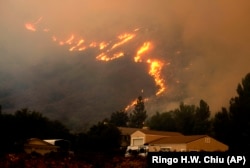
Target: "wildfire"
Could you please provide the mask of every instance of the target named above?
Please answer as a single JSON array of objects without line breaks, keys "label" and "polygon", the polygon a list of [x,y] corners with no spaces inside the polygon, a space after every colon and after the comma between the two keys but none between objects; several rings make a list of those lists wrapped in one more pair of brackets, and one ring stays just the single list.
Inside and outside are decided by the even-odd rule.
[{"label": "wildfire", "polygon": [[[89,48],[97,48],[99,52],[96,57],[96,60],[101,61],[105,61],[105,62],[114,60],[124,56],[124,52],[122,46],[134,39],[137,35],[140,29],[138,27],[131,32],[123,33],[117,36],[115,40],[108,41],[89,41],[85,39],[74,34],[71,34],[68,38],[63,40],[54,35],[50,38],[59,45],[63,46],[67,46],[69,51],[83,51]],[[148,74],[154,79],[155,85],[159,88],[156,93],[156,97],[166,91],[166,86],[164,78],[162,76],[161,72],[163,68],[166,64],[162,61],[155,59],[150,55],[153,48],[153,43],[148,41],[143,42],[141,47],[137,50],[136,54],[133,58],[135,63],[145,63],[149,65]],[[41,16],[36,22],[32,23],[26,23],[25,25],[26,29],[33,32],[37,31],[37,24],[41,22],[42,18]],[[136,102],[138,100],[134,100],[124,109],[126,110],[130,109]],[[49,30],[48,28],[44,28],[39,31],[48,32]],[[150,99],[145,99],[146,102]],[[147,58],[144,58],[146,54]]]}]

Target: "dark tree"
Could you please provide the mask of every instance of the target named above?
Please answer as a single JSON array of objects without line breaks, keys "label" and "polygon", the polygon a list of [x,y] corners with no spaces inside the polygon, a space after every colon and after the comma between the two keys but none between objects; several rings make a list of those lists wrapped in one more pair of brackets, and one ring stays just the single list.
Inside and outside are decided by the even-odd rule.
[{"label": "dark tree", "polygon": [[212,120],[213,127],[213,131],[214,137],[224,143],[229,145],[230,143],[230,139],[232,139],[232,135],[229,114],[226,108],[222,108],[222,111],[219,112],[215,114],[214,118]]},{"label": "dark tree", "polygon": [[69,136],[69,131],[61,122],[57,121],[50,120],[46,117],[43,116],[42,113],[36,111],[32,111],[26,108],[19,110],[14,115],[16,122],[16,130],[18,130],[19,137],[23,137],[25,139],[33,137],[35,137],[43,139],[61,138],[65,138]]},{"label": "dark tree", "polygon": [[0,133],[1,137],[5,137],[4,138],[0,138],[0,154],[6,153],[7,152],[12,151],[13,145],[15,141],[16,136],[15,135],[15,126],[14,119],[13,115],[7,114],[2,114],[0,117]]},{"label": "dark tree", "polygon": [[222,108],[222,111],[218,112],[215,116],[213,120],[213,129],[215,137],[229,145],[229,150],[233,151],[242,152],[249,152],[250,148],[250,73],[249,73],[242,79],[242,83],[238,85],[237,90],[238,96],[231,98],[230,102],[230,106],[228,111],[224,108]]},{"label": "dark tree", "polygon": [[211,130],[210,131],[211,126],[210,117],[210,112],[208,104],[203,100],[200,100],[199,107],[196,108],[196,111],[194,117],[194,123],[193,134],[209,134]]},{"label": "dark tree", "polygon": [[238,96],[235,97],[230,100],[230,104],[229,113],[231,120],[232,127],[232,131],[235,141],[234,140],[231,146],[233,150],[240,151],[248,151],[249,153],[250,147],[250,73],[246,75],[244,79],[242,79],[242,84],[238,84],[237,90]]},{"label": "dark tree", "polygon": [[143,100],[142,96],[139,96],[137,100],[137,102],[134,106],[134,110],[133,111],[129,116],[129,123],[130,127],[138,128],[142,128],[147,117],[147,115],[144,104],[144,100]]},{"label": "dark tree", "polygon": [[103,123],[104,122],[100,122],[97,124],[92,126],[87,133],[88,139],[87,145],[89,146],[91,150],[104,151],[111,151],[120,147],[120,140],[121,134],[118,128],[111,124]]},{"label": "dark tree", "polygon": [[174,118],[173,117],[173,111],[168,111],[170,112],[165,112],[160,114],[159,112],[155,112],[157,113],[151,117],[148,121],[147,124],[150,128],[150,129],[166,131],[176,131],[176,123]]},{"label": "dark tree", "polygon": [[178,131],[184,134],[188,135],[193,134],[194,123],[195,107],[194,105],[186,105],[182,102],[181,102],[178,110],[177,108],[174,113],[176,115],[174,116],[176,123],[177,131]]},{"label": "dark tree", "polygon": [[129,113],[127,113],[123,110],[119,111],[117,111],[111,114],[110,123],[116,125],[114,126],[122,127],[126,127],[129,119],[128,114]]}]

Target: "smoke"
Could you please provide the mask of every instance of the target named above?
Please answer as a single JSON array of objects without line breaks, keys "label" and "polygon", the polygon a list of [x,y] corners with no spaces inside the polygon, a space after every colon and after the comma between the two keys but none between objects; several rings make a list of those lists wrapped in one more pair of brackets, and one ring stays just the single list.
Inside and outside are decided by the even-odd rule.
[{"label": "smoke", "polygon": [[[250,20],[250,3],[244,0],[236,1],[232,0],[202,1],[194,0],[182,1],[160,0],[156,1],[150,0],[127,1],[107,0],[70,0],[58,1],[7,0],[0,3],[1,34],[0,45],[1,60],[0,65],[0,102],[7,112],[25,106],[37,109],[52,117],[68,120],[72,123],[77,122],[81,119],[88,121],[99,120],[116,110],[122,109],[140,94],[151,99],[146,104],[147,111],[152,114],[156,111],[164,111],[176,108],[181,100],[187,103],[197,104],[203,98],[209,105],[211,110],[214,114],[223,106],[227,107],[230,98],[236,95],[236,86],[250,70],[249,66]],[[94,59],[98,53],[95,49],[78,52],[69,52],[65,46],[61,47],[52,41],[52,35],[62,39],[68,39],[72,34],[93,41],[110,41],[115,39],[120,33],[132,31],[138,27],[140,35],[134,41],[129,43],[123,48],[126,52],[124,57],[108,62],[99,62]],[[165,62],[161,74],[165,81],[167,89],[162,95],[156,97],[157,88],[152,77],[148,75],[148,63],[134,63],[133,58],[138,48],[145,41],[152,41],[154,46],[153,52],[148,53],[150,57]],[[33,32],[27,30],[24,25],[28,22],[35,23],[37,31]]]}]

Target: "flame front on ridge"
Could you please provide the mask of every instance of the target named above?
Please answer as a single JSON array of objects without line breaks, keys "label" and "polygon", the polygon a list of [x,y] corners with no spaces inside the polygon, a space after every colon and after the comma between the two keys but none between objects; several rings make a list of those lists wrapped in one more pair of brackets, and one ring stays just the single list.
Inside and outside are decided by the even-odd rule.
[{"label": "flame front on ridge", "polygon": [[[105,41],[88,41],[83,38],[77,36],[72,34],[65,40],[59,40],[59,38],[52,34],[52,41],[62,46],[67,45],[69,51],[83,51],[89,48],[96,48],[101,52],[96,56],[96,60],[108,62],[121,57],[125,56],[124,52],[121,47],[127,43],[128,43],[136,37],[136,33],[141,29],[137,28],[130,33],[123,33],[117,36],[115,40],[107,42]],[[148,74],[153,78],[155,83],[158,88],[157,93],[156,91],[156,96],[160,95],[166,91],[166,86],[165,81],[161,73],[164,66],[165,65],[163,61],[155,59],[152,55],[153,45],[151,41],[144,41],[141,46],[136,52],[136,54],[133,58],[135,63],[145,63],[149,65]],[[40,23],[43,17],[40,17],[36,22],[32,23],[26,23],[25,26],[26,29],[33,32],[38,31],[36,25]],[[136,102],[134,99],[125,109],[126,111],[132,107]],[[48,28],[44,28],[43,31],[48,33],[49,29]],[[148,101],[148,98],[144,99]]]}]

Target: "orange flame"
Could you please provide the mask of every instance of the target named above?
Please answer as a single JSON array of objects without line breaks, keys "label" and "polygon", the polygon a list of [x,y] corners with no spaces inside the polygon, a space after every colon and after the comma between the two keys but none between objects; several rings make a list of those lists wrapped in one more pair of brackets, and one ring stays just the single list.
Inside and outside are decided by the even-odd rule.
[{"label": "orange flame", "polygon": [[125,107],[125,111],[128,111],[130,109],[136,104],[137,100],[136,98],[135,100],[133,100],[130,104]]},{"label": "orange flame", "polygon": [[150,46],[151,48],[151,43],[149,42],[144,42],[143,46],[141,47],[140,48],[137,52],[137,54],[134,58],[134,61],[137,62],[142,62],[142,54],[149,50]]},{"label": "orange flame", "polygon": [[77,46],[80,46],[83,42],[84,44],[84,40],[82,39],[78,41]]},{"label": "orange flame", "polygon": [[[133,108],[137,102],[137,99],[136,99],[134,100],[130,103],[130,104],[125,107],[125,111],[127,111]],[[149,100],[149,98],[144,98],[144,102],[150,101]]]},{"label": "orange flame", "polygon": [[118,39],[122,40],[120,41],[119,42],[114,44],[111,48],[112,49],[116,48],[117,47],[122,45],[131,40],[135,37],[135,34],[132,34],[126,33],[121,35],[120,36],[119,34]]},{"label": "orange flame", "polygon": [[78,51],[82,51],[86,49],[86,47],[84,45],[82,48],[81,46],[78,50]]},{"label": "orange flame", "polygon": [[73,46],[68,50],[71,51],[75,50],[76,46]]},{"label": "orange flame", "polygon": [[[156,60],[152,61],[149,59],[148,58],[147,63],[150,65],[148,74],[153,77],[155,82],[158,87],[159,85],[159,89],[156,94],[157,95],[158,95],[162,93],[166,90],[165,83],[164,79],[161,76],[161,71],[163,66],[164,66],[163,62]],[[137,62],[143,62],[142,57],[144,53],[148,52],[152,45],[151,42],[144,42],[142,46],[138,49],[137,54],[134,58],[134,61]]]},{"label": "orange flame", "polygon": [[154,60],[155,61],[151,61],[149,58],[147,61],[148,64],[150,64],[150,69],[148,73],[149,73],[149,75],[153,77],[155,82],[158,87],[159,85],[159,89],[156,94],[157,95],[158,95],[164,92],[166,89],[164,82],[165,82],[163,78],[161,76],[161,71],[164,64],[160,61]]},{"label": "orange flame", "polygon": [[113,56],[109,56],[104,53],[102,53],[96,57],[97,60],[104,61],[110,61],[121,57],[125,55],[124,54],[123,52],[120,52],[113,54]]},{"label": "orange flame", "polygon": [[99,45],[99,49],[102,50],[106,48],[109,44],[110,43],[105,42],[101,42]]}]

